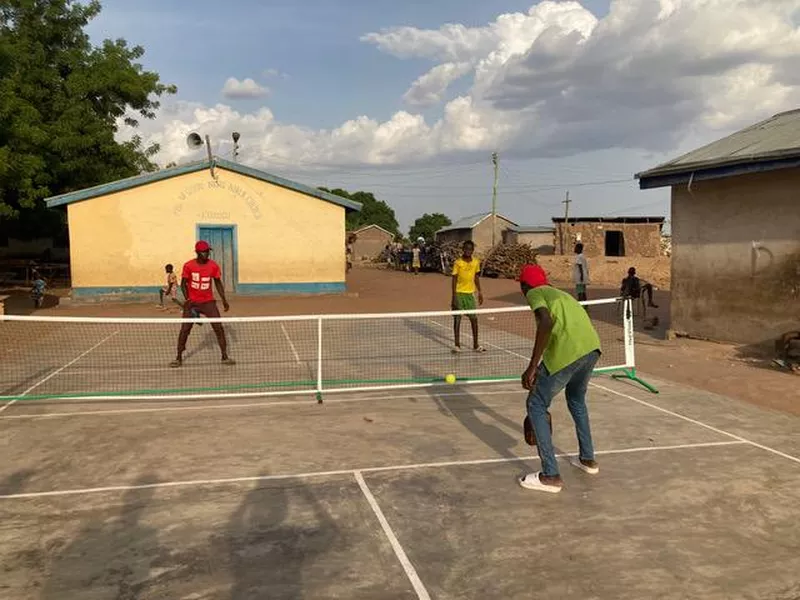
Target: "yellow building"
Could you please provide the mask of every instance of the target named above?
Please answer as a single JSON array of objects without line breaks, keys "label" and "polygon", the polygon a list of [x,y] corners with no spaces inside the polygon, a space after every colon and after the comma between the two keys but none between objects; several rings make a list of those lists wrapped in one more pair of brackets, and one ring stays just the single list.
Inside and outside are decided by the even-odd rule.
[{"label": "yellow building", "polygon": [[73,298],[156,296],[165,281],[164,265],[173,264],[179,277],[182,264],[194,256],[194,241],[204,238],[213,247],[212,258],[220,264],[226,289],[236,294],[300,294],[345,292],[345,211],[362,209],[359,203],[222,159],[179,166],[49,198],[48,207],[66,206],[68,217]]}]

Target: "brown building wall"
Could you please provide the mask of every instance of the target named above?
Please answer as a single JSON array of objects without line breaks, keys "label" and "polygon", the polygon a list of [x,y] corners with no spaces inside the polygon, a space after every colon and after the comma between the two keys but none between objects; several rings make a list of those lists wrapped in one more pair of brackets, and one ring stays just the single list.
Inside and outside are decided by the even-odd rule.
[{"label": "brown building wall", "polygon": [[672,274],[671,327],[676,333],[733,342],[756,344],[771,340],[787,330],[800,328],[800,181],[800,169],[739,176],[722,180],[693,183],[691,193],[684,185],[672,189]]},{"label": "brown building wall", "polygon": [[462,242],[471,239],[471,235],[472,231],[469,229],[459,229],[455,230],[451,230],[435,234],[437,243]]},{"label": "brown building wall", "polygon": [[540,254],[547,255],[553,255],[555,250],[554,241],[554,233],[533,233],[515,232],[507,229],[504,233],[504,243],[511,244],[526,244],[538,250]]},{"label": "brown building wall", "polygon": [[392,241],[393,237],[391,234],[380,229],[371,227],[357,233],[357,238],[353,245],[353,256],[355,260],[371,260],[376,257],[382,252],[386,245]]},{"label": "brown building wall", "polygon": [[[578,239],[584,244],[584,254],[588,257],[606,256],[606,232],[621,232],[624,243],[624,256],[656,257],[661,255],[661,226],[657,223],[621,223],[599,222],[578,222],[569,222],[566,226],[562,223],[556,223],[556,249],[559,254],[571,254]],[[564,248],[560,247],[563,239]]]},{"label": "brown building wall", "polygon": [[[492,216],[486,218],[480,223],[472,229],[472,240],[475,244],[477,253],[482,254],[489,251],[492,246]],[[501,244],[503,241],[503,234],[513,223],[498,215],[496,216],[495,239],[495,244]]]}]

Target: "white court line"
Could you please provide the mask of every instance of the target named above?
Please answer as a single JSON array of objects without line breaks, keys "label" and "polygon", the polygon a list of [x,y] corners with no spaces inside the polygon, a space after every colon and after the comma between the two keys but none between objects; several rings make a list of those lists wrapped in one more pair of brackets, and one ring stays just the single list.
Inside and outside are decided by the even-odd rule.
[{"label": "white court line", "polygon": [[[788,454],[737,435],[715,427],[700,421],[661,407],[627,394],[622,393],[602,385],[590,382],[591,386],[632,401],[669,415],[699,426],[719,434],[753,446],[776,455],[800,464],[800,458]],[[487,343],[486,346],[490,346],[514,356],[518,357],[524,360],[530,359],[510,350]]]},{"label": "white court line", "polygon": [[[168,488],[207,486],[323,477],[330,476],[352,475],[357,472],[366,473],[373,473],[461,466],[476,466],[500,463],[522,462],[538,460],[538,456],[526,456],[425,463],[342,469],[336,470],[287,474],[212,479],[171,481],[147,484],[110,486],[0,495],[0,500],[83,495],[111,492]],[[600,451],[596,451],[595,455],[610,455],[642,452],[705,448],[747,444],[747,441],[722,441],[666,446],[649,446]],[[563,458],[575,455],[567,453],[558,453],[555,457]]]},{"label": "white court line", "polygon": [[745,443],[800,464],[800,458],[785,453],[773,448],[758,443],[743,437],[715,427],[700,421],[661,407],[651,403],[598,384],[590,383],[594,387],[600,389],[643,405],[658,411],[699,426],[714,432],[731,438],[740,442]]},{"label": "white court line", "polygon": [[[127,414],[228,410],[251,408],[267,408],[283,406],[317,406],[316,400],[296,400],[274,401],[267,400],[263,402],[232,404],[221,404],[194,406],[160,407],[144,408],[95,410],[84,411],[80,410],[57,413],[35,413],[0,416],[0,420],[27,420],[84,416],[122,415]],[[325,404],[345,404],[376,400],[390,400],[395,403],[399,400],[432,400],[431,395],[385,395],[361,396],[349,398],[335,398],[326,399]],[[504,395],[518,391],[516,388],[506,388],[499,390],[490,391],[458,392],[443,392],[434,394],[439,398],[446,397],[483,396]]]},{"label": "white court line", "polygon": [[[110,339],[120,331],[115,331],[105,338],[84,352],[68,363],[54,371],[44,378],[23,392],[20,396],[24,396],[32,391],[69,367]],[[0,407],[0,414],[19,400],[19,398],[15,398]]]},{"label": "white court line", "polygon": [[292,352],[298,365],[302,364],[298,353],[283,323],[281,323],[281,329],[287,341],[290,346]]},{"label": "white court line", "polygon": [[381,509],[366,483],[360,471],[355,471],[354,476],[362,492],[377,518],[397,557],[420,600],[430,600],[430,596],[418,575],[413,565],[407,556]]}]

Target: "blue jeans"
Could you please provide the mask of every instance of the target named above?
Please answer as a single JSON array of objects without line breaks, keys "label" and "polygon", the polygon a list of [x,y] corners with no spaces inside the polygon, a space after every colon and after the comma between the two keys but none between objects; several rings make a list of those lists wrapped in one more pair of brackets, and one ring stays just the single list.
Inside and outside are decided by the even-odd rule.
[{"label": "blue jeans", "polygon": [[593,351],[554,374],[550,374],[542,362],[538,367],[535,388],[530,393],[527,399],[527,412],[537,438],[537,448],[542,464],[542,473],[546,476],[558,476],[559,472],[546,414],[554,397],[566,388],[566,398],[568,407],[574,421],[579,445],[579,458],[587,460],[594,460],[594,454],[586,398],[586,393],[593,370],[600,356],[599,351]]}]

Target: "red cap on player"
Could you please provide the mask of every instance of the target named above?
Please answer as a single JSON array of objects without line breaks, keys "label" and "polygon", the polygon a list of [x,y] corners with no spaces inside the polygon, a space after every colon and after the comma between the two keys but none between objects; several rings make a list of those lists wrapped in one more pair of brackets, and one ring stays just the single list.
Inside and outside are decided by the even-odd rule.
[{"label": "red cap on player", "polygon": [[544,270],[541,266],[534,264],[527,264],[522,267],[519,277],[519,281],[533,288],[539,287],[545,285],[549,285],[546,272]]},{"label": "red cap on player", "polygon": [[198,252],[203,252],[211,250],[211,248],[207,242],[203,240],[201,240],[195,243],[195,251]]}]

